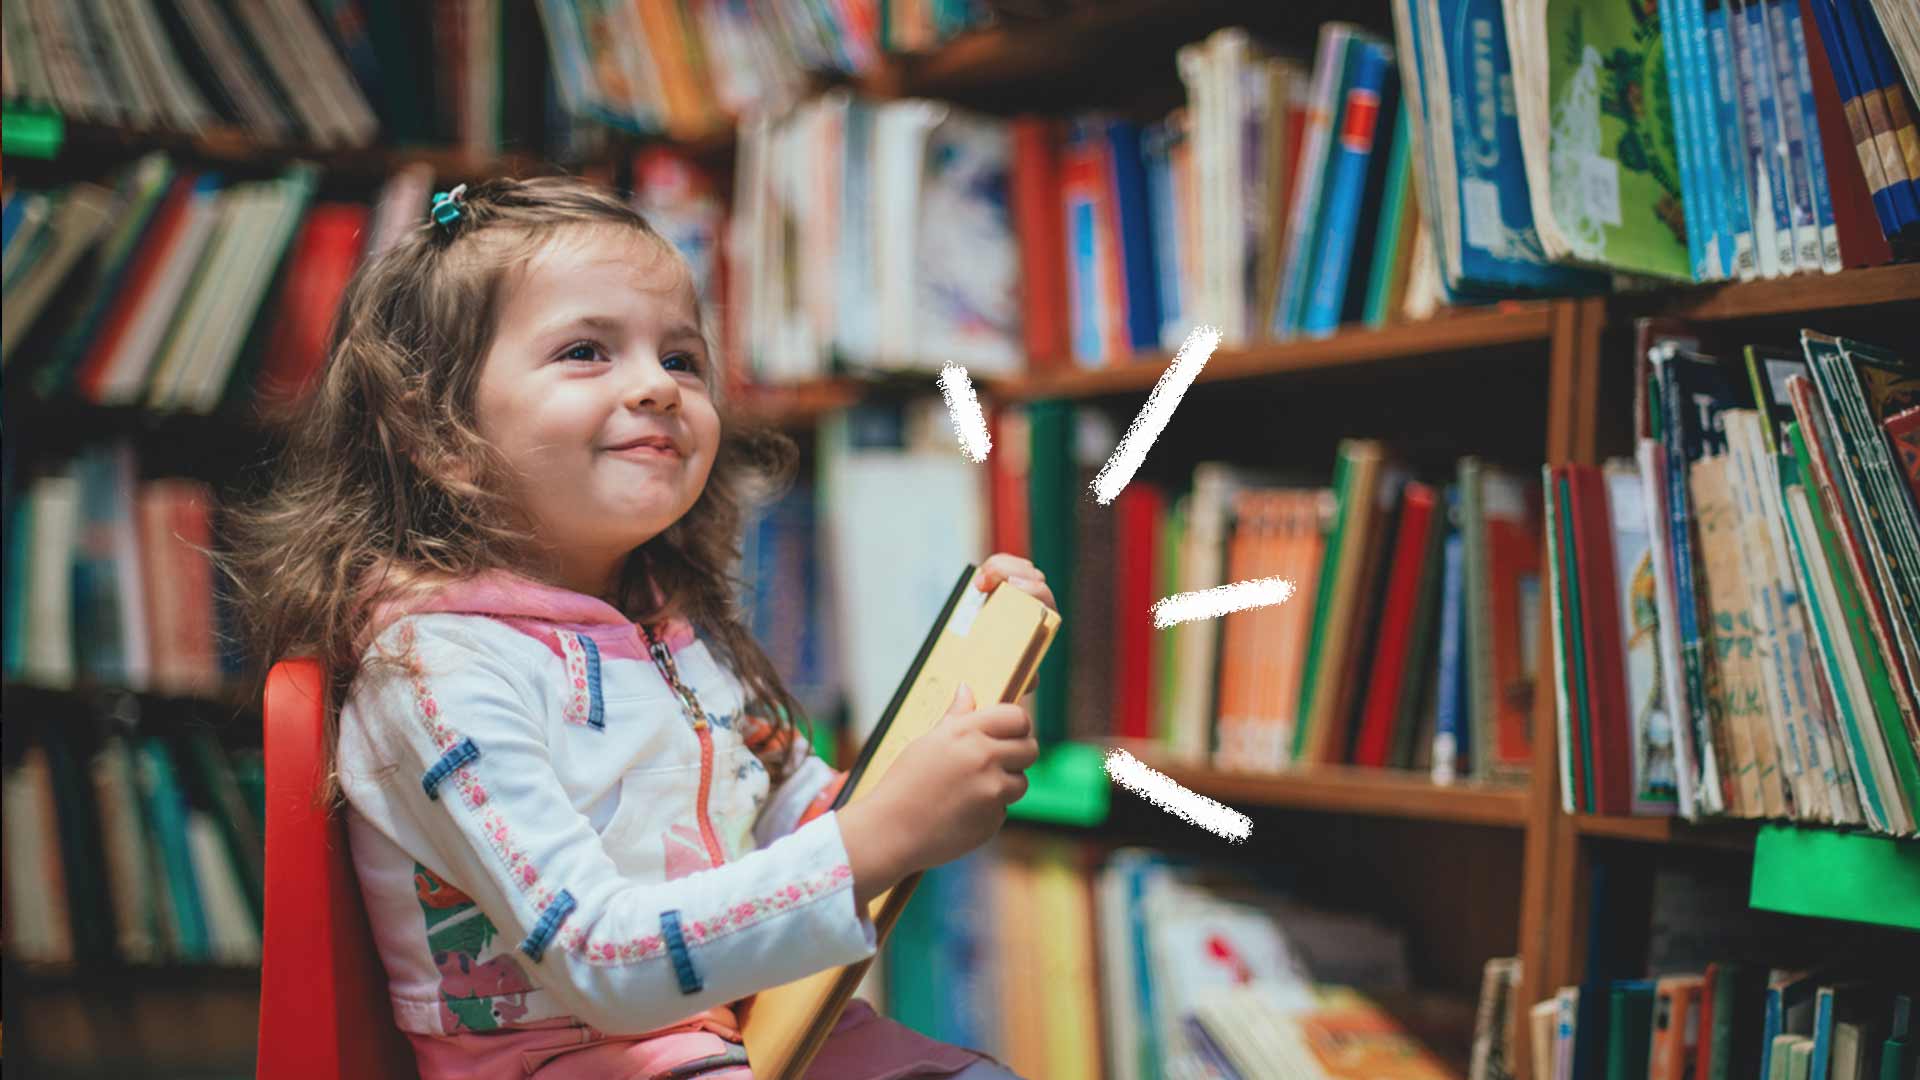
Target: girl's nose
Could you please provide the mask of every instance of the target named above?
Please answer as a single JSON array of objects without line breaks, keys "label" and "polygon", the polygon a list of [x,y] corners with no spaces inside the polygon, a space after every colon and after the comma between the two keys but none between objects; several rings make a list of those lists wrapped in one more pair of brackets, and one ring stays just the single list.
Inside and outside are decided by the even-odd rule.
[{"label": "girl's nose", "polygon": [[629,409],[653,408],[665,411],[677,408],[680,397],[680,387],[673,374],[665,369],[658,357],[649,356],[636,362],[627,387],[623,403]]}]

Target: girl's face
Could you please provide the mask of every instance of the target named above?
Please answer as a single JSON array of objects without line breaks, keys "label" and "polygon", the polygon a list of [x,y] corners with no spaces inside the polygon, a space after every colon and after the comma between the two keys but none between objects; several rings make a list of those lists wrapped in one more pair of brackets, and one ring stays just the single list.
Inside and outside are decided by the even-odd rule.
[{"label": "girl's face", "polygon": [[520,479],[515,494],[542,544],[553,553],[561,585],[592,595],[606,595],[625,556],[687,513],[702,491],[720,445],[720,422],[709,392],[710,360],[700,329],[692,285],[682,263],[663,250],[662,242],[622,227],[582,227],[564,229],[505,279],[492,346],[484,359],[475,398],[478,431],[516,467]]}]

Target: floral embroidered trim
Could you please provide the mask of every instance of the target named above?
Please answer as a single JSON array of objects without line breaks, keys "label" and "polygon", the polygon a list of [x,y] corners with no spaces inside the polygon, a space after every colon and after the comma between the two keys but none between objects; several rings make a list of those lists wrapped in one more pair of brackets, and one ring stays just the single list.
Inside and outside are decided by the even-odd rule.
[{"label": "floral embroidered trim", "polygon": [[567,683],[567,699],[563,709],[563,718],[570,723],[598,728],[605,727],[599,682],[600,678],[598,651],[594,642],[572,631],[559,630],[554,633],[561,646]]},{"label": "floral embroidered trim", "polygon": [[[851,865],[842,862],[792,884],[776,888],[770,893],[733,904],[714,917],[682,924],[682,939],[687,947],[703,945],[852,886]],[[525,854],[512,843],[510,826],[499,810],[487,806],[487,792],[469,765],[461,765],[451,775],[465,805],[478,812],[485,839],[508,870],[509,879],[528,896],[536,912],[543,914],[563,897],[570,903],[573,897],[564,890],[541,884],[540,874]],[[560,934],[561,947],[589,963],[602,966],[634,963],[658,958],[667,952],[666,937],[658,933],[616,942],[592,939],[585,929],[571,929]],[[425,730],[443,752],[462,742],[464,737],[441,721],[440,709],[424,673],[417,664],[408,672],[417,712]],[[412,624],[402,624],[401,645],[411,654],[415,636]]]},{"label": "floral embroidered trim", "polygon": [[[851,886],[852,874],[849,864],[842,863],[795,883],[779,888],[768,894],[731,905],[718,915],[707,919],[681,923],[681,939],[687,947],[702,945],[751,927],[772,917],[794,910]],[[595,965],[627,964],[654,959],[667,953],[669,946],[664,933],[650,934],[619,942],[592,940],[585,930],[572,930],[563,935],[563,947]]]}]

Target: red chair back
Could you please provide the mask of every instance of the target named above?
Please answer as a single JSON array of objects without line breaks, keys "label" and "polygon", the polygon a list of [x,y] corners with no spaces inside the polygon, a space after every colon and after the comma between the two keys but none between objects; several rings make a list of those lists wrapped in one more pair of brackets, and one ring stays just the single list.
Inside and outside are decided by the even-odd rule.
[{"label": "red chair back", "polygon": [[348,1078],[372,1080],[416,1076],[412,1049],[394,1022],[383,969],[376,953],[348,849],[344,820],[317,799],[326,776],[325,717],[326,680],[319,664],[311,659],[276,663],[268,677],[264,700],[266,883],[257,1075],[263,1078]]}]

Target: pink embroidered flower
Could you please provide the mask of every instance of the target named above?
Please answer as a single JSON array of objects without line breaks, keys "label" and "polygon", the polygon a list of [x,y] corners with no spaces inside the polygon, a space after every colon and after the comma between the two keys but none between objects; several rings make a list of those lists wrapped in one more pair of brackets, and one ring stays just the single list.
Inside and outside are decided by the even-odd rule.
[{"label": "pink embroidered flower", "polygon": [[521,878],[523,886],[532,886],[538,881],[538,875],[533,866],[529,864],[523,867],[521,873]]},{"label": "pink embroidered flower", "polygon": [[797,900],[801,895],[801,891],[797,885],[789,885],[786,891],[787,898]]}]

